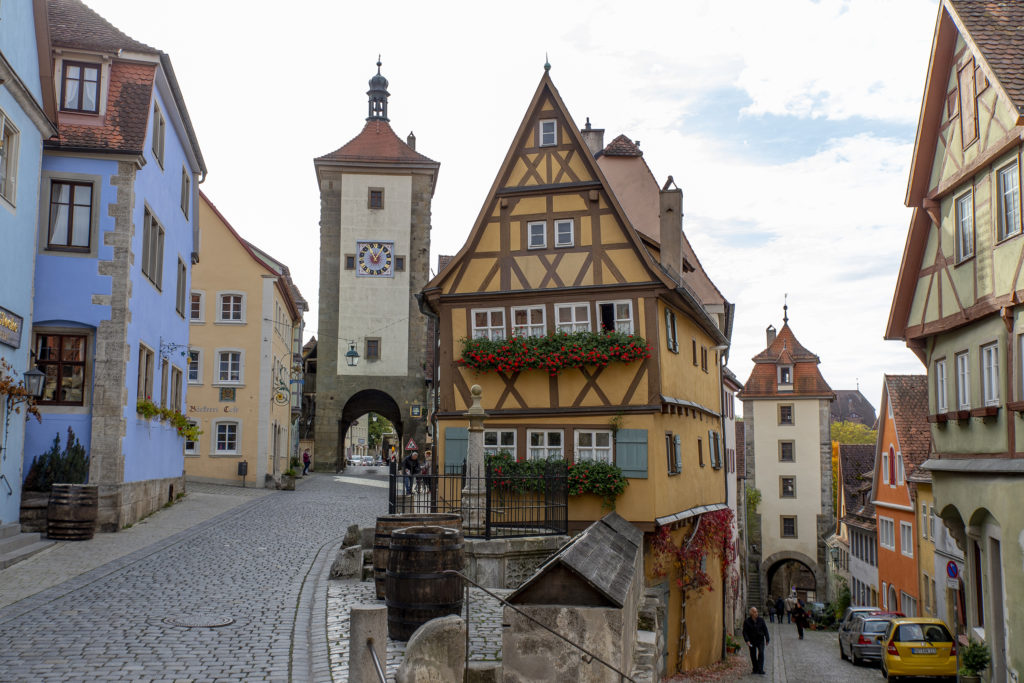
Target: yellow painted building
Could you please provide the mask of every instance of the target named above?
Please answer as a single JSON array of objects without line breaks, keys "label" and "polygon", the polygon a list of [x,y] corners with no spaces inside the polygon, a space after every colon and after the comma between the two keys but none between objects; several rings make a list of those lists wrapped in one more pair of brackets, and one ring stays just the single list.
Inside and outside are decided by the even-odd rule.
[{"label": "yellow painted building", "polygon": [[[485,450],[506,450],[519,459],[557,457],[615,463],[627,477],[628,485],[616,502],[616,511],[646,534],[645,572],[649,588],[661,586],[666,604],[667,675],[718,660],[722,654],[724,595],[718,557],[709,554],[706,565],[711,591],[681,591],[670,559],[667,575],[656,572],[651,541],[667,530],[676,548],[692,535],[701,517],[727,508],[727,470],[722,453],[722,352],[727,349],[732,309],[704,275],[682,232],[682,192],[669,181],[660,190],[637,147],[622,135],[605,148],[601,131],[577,128],[551,80],[545,73],[464,247],[423,291],[424,304],[439,316],[439,389],[436,433],[438,466],[450,468],[466,458],[466,416],[474,383],[481,385],[486,412]],[[597,337],[612,332],[641,337],[648,347],[647,358],[604,365],[582,363],[553,375],[541,368],[477,372],[462,363],[463,340],[550,336],[581,331]],[[604,514],[599,497],[586,494],[569,498],[569,531],[581,529]]]},{"label": "yellow painted building", "polygon": [[309,308],[292,281],[288,268],[242,238],[204,194],[200,193],[198,219],[205,258],[192,267],[192,287],[189,304],[190,340],[188,352],[187,417],[198,424],[202,434],[185,444],[185,472],[188,480],[241,484],[240,463],[246,463],[246,485],[263,486],[268,476],[276,478],[289,467],[289,460],[295,453],[294,418],[298,416],[301,395],[298,370],[293,370],[293,360],[301,349],[302,313]]}]

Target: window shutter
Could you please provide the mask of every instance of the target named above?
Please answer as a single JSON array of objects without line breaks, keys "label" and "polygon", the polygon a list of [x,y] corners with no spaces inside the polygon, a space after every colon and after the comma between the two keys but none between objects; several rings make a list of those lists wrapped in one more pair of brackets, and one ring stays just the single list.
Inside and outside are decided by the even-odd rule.
[{"label": "window shutter", "polygon": [[647,455],[648,445],[647,430],[631,429],[620,429],[617,433],[615,438],[616,456],[616,464],[627,478],[648,478],[648,459]]},{"label": "window shutter", "polygon": [[722,466],[720,440],[720,434],[712,430],[708,431],[709,454],[711,462],[713,468],[717,469]]},{"label": "window shutter", "polygon": [[452,472],[454,468],[461,468],[466,461],[468,448],[468,429],[465,427],[445,427],[444,472]]},{"label": "window shutter", "polygon": [[682,456],[681,439],[679,435],[675,435],[673,440],[674,442],[674,450],[676,466],[676,471],[681,473],[682,469]]}]

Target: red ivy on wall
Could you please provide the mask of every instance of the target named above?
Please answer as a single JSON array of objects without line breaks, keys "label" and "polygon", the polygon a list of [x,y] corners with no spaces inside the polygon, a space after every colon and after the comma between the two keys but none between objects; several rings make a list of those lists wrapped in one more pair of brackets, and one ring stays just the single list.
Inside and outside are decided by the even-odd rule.
[{"label": "red ivy on wall", "polygon": [[712,590],[712,581],[706,570],[706,559],[709,554],[720,557],[720,569],[723,581],[727,581],[728,571],[736,556],[736,548],[732,530],[733,511],[728,508],[702,514],[697,519],[695,528],[688,538],[678,547],[673,543],[668,526],[659,527],[654,536],[652,544],[654,560],[654,571],[657,576],[665,576],[672,565],[678,570],[677,585],[684,590],[698,595],[705,590]]}]

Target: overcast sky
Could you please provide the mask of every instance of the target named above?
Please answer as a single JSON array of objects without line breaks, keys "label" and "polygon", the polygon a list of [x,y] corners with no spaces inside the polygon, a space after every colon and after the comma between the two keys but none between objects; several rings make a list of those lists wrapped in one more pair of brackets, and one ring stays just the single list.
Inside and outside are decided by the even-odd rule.
[{"label": "overcast sky", "polygon": [[705,269],[737,310],[729,367],[745,381],[770,323],[781,328],[783,295],[788,292],[791,327],[799,340],[821,358],[821,371],[834,390],[859,387],[877,408],[883,373],[924,373],[924,368],[902,343],[882,341],[910,217],[903,201],[937,7],[937,0],[772,0],[557,3],[553,2],[471,3],[195,0],[85,0],[88,4],[131,37],[170,53],[210,173],[202,189],[241,235],[288,264],[311,307],[306,331],[317,332],[319,200],[312,160],[341,146],[361,130],[366,114],[366,87],[379,52],[390,86],[389,117],[400,138],[415,131],[418,151],[442,164],[433,204],[432,271],[438,254],[453,254],[462,246],[542,74],[547,54],[552,78],[577,124],[604,128],[606,142],[622,133],[639,142],[659,183],[671,174],[684,192],[684,229]]}]

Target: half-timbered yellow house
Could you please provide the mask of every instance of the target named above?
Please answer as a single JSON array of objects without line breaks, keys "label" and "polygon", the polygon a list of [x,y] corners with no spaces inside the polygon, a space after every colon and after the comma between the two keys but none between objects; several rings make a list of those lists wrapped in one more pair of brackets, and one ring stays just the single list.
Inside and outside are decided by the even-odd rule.
[{"label": "half-timbered yellow house", "polygon": [[[706,664],[721,657],[724,622],[720,553],[707,554],[704,590],[694,589],[693,575],[681,578],[670,553],[696,536],[702,519],[705,531],[726,515],[726,468],[722,468],[722,356],[727,349],[732,308],[705,276],[682,233],[682,193],[670,180],[660,189],[635,144],[621,136],[605,149],[598,130],[577,128],[546,71],[464,246],[423,291],[423,305],[438,317],[439,396],[436,413],[437,457],[441,468],[461,464],[466,456],[466,411],[471,403],[470,386],[480,384],[486,412],[485,451],[505,450],[519,459],[558,457],[615,463],[629,479],[624,493],[616,500],[616,511],[646,533],[645,569],[649,588],[661,587],[666,607],[666,674]],[[608,364],[561,358],[559,372],[509,362],[501,368],[479,373],[462,359],[465,340],[549,337],[563,334],[616,335],[644,351],[627,363],[613,350]],[[569,499],[570,528],[578,529],[602,516],[602,500],[586,493]]]}]

